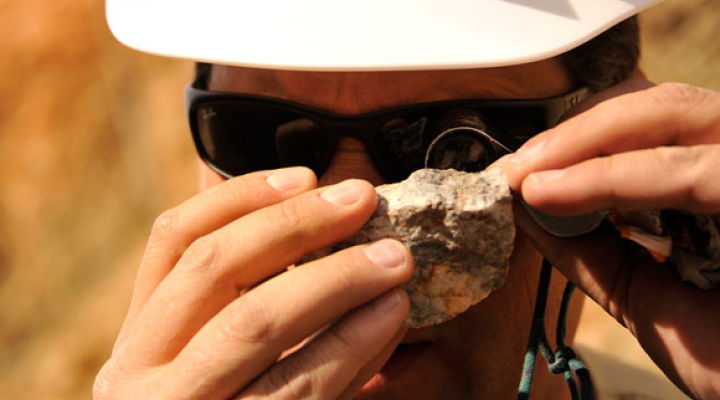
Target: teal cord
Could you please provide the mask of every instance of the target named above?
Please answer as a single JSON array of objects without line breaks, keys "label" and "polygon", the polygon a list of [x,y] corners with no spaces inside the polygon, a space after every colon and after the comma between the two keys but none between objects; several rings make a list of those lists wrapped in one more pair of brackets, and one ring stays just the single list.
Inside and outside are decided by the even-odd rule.
[{"label": "teal cord", "polygon": [[539,344],[537,335],[540,331],[544,337],[545,333],[544,325],[546,324],[544,319],[552,268],[546,268],[547,261],[544,260],[540,275],[534,310],[528,343],[523,366],[521,380],[518,391],[518,400],[527,400],[529,398]]},{"label": "teal cord", "polygon": [[[540,275],[534,313],[518,392],[518,400],[525,400],[529,399],[533,376],[539,350],[547,362],[549,370],[554,374],[562,374],[568,385],[573,400],[592,400],[594,395],[589,371],[582,361],[578,359],[575,353],[565,342],[567,314],[574,289],[574,285],[568,282],[564,292],[559,313],[556,334],[557,351],[553,352],[548,342],[545,329],[545,314],[552,271],[552,265],[544,259]],[[574,375],[578,378],[580,389],[578,394],[578,387]]]}]

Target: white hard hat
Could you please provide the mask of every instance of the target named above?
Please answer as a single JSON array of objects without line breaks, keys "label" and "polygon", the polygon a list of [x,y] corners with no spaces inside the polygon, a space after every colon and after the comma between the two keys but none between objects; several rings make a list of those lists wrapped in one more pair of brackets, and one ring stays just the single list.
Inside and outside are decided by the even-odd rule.
[{"label": "white hard hat", "polygon": [[615,24],[660,1],[658,0],[293,0],[106,0],[107,16],[112,32],[121,42],[140,51],[219,64],[280,69],[331,71],[446,69],[502,66],[524,63],[549,58],[579,46]]}]

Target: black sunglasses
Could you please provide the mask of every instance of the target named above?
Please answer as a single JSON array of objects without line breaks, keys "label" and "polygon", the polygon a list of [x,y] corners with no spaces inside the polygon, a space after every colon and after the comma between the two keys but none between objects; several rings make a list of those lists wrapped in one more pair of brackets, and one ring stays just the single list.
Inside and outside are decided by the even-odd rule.
[{"label": "black sunglasses", "polygon": [[562,96],[540,99],[451,100],[408,105],[361,115],[339,115],[285,100],[255,95],[208,91],[203,89],[199,79],[186,89],[186,106],[193,138],[199,155],[210,167],[224,177],[229,178],[254,171],[293,166],[308,166],[319,176],[325,171],[338,140],[343,137],[356,138],[364,144],[381,174],[389,183],[405,179],[412,172],[421,168],[452,168],[468,171],[480,171],[500,156],[514,151],[530,137],[553,126],[566,111],[587,96],[588,90],[583,88]]}]

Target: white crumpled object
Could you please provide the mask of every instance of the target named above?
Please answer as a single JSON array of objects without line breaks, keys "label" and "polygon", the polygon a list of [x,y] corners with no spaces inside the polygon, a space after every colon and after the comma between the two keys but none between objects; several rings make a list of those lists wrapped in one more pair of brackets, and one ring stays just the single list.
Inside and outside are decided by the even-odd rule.
[{"label": "white crumpled object", "polygon": [[717,216],[693,214],[677,210],[653,210],[649,211],[613,211],[610,218],[623,237],[636,243],[649,252],[657,262],[670,262],[674,264],[680,276],[683,280],[691,282],[701,289],[710,290],[720,286],[720,221]]}]

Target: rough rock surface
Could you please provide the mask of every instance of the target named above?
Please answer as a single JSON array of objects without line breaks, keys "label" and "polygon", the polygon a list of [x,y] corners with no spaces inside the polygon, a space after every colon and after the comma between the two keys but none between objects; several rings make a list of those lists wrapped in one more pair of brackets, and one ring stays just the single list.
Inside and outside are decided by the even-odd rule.
[{"label": "rough rock surface", "polygon": [[506,277],[515,234],[510,192],[506,177],[499,168],[474,174],[448,170],[424,169],[414,173],[404,182],[376,187],[379,200],[378,208],[369,221],[355,236],[312,257],[316,258],[339,249],[384,238],[395,238],[406,244],[413,254],[416,266],[413,277],[404,287],[410,296],[411,308],[405,324],[415,328],[442,323],[465,311],[502,285]]}]

